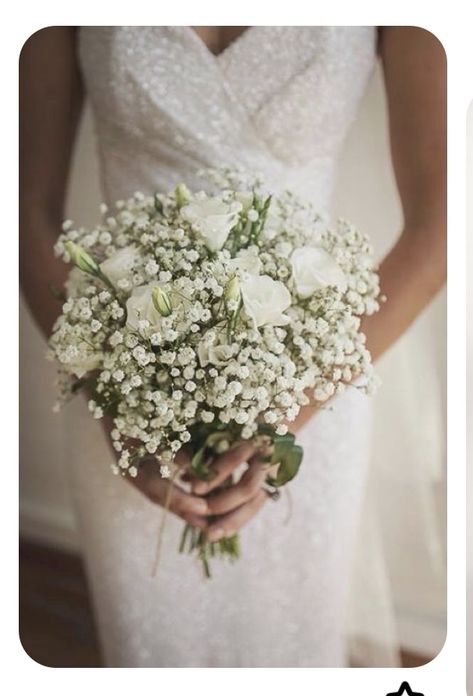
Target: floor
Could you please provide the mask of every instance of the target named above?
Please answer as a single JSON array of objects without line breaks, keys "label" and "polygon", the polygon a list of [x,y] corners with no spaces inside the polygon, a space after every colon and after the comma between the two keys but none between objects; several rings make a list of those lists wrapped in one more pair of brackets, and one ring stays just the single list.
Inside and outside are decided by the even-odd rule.
[{"label": "floor", "polygon": [[20,636],[23,647],[32,658],[41,664],[52,667],[100,667],[102,664],[82,562],[79,557],[25,541],[20,541]]},{"label": "floor", "polygon": [[[20,636],[22,644],[29,656],[41,664],[51,667],[103,667],[91,605],[82,563],[80,557],[23,540],[20,543]],[[403,652],[402,657],[403,667],[415,667],[425,664],[431,658]]]}]

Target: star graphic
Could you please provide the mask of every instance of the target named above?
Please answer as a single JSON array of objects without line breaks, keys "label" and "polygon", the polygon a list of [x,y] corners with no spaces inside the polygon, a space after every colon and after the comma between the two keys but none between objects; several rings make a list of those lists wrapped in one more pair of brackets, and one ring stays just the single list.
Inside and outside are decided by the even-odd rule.
[{"label": "star graphic", "polygon": [[408,683],[404,681],[397,692],[391,692],[385,695],[388,696],[425,696],[422,693],[413,691]]}]

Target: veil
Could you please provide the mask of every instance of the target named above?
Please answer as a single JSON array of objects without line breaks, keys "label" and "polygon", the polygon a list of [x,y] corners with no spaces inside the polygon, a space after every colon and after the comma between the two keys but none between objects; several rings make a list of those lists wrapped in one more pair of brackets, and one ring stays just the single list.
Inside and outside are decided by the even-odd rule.
[{"label": "veil", "polygon": [[[372,457],[358,534],[358,548],[354,562],[349,614],[349,644],[352,663],[364,666],[399,666],[402,648],[427,661],[439,652],[445,639],[446,552],[445,487],[446,373],[446,295],[443,291],[421,315],[405,335],[379,361],[377,368],[383,384],[374,399],[374,415]],[[357,118],[348,137],[340,165],[338,186],[333,207],[334,212],[350,219],[370,235],[379,260],[389,251],[401,229],[402,216],[389,153],[388,121],[381,66],[377,65]]]}]

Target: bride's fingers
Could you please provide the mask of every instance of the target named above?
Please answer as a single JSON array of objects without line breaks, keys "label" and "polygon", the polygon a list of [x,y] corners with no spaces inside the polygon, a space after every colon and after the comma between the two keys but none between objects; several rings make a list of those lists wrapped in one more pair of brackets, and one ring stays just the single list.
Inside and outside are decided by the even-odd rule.
[{"label": "bride's fingers", "polygon": [[268,469],[267,464],[255,457],[239,481],[235,484],[211,496],[207,497],[208,506],[211,514],[221,514],[226,513],[240,506],[254,497],[262,486],[266,478]]},{"label": "bride's fingers", "polygon": [[243,442],[231,448],[217,458],[212,464],[212,471],[214,474],[210,481],[195,481],[192,486],[192,489],[196,494],[203,495],[209,492],[218,486],[241,464],[247,461],[255,454],[256,450],[254,443],[251,441]]},{"label": "bride's fingers", "polygon": [[256,514],[266,501],[267,495],[265,491],[259,490],[257,494],[250,500],[235,510],[220,517],[209,526],[207,532],[207,538],[211,541],[216,541],[224,537],[229,537],[236,533]]},{"label": "bride's fingers", "polygon": [[188,452],[184,449],[180,449],[175,456],[174,461],[176,465],[183,468],[188,464],[189,460],[189,456]]},{"label": "bride's fingers", "polygon": [[201,516],[190,514],[188,514],[180,517],[193,526],[203,530],[207,530],[209,523],[207,518]]},{"label": "bride's fingers", "polygon": [[[156,492],[157,500],[161,505],[165,506],[168,499],[169,501],[169,509],[177,515],[185,519],[187,515],[193,515],[204,516],[210,513],[206,499],[187,493],[175,484],[166,481],[161,483],[160,490]],[[171,485],[170,498],[169,495],[169,488]]]},{"label": "bride's fingers", "polygon": [[187,515],[191,515],[204,516],[209,514],[209,509],[206,499],[188,493],[175,483],[165,480],[158,476],[139,476],[134,479],[130,479],[137,488],[143,493],[153,502],[165,507],[167,505],[173,513],[185,519]]}]

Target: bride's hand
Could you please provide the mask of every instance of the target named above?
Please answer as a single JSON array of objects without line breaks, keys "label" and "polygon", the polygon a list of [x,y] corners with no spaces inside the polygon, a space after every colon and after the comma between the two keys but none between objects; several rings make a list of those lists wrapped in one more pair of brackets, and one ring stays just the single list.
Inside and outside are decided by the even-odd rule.
[{"label": "bride's hand", "polygon": [[[252,442],[246,441],[234,446],[214,460],[212,467],[214,474],[210,481],[192,481],[192,491],[200,496],[204,496],[208,506],[208,514],[217,517],[211,521],[207,529],[207,536],[210,541],[216,541],[224,537],[229,537],[235,534],[254,517],[267,499],[267,493],[262,489],[269,471],[268,464],[263,461],[261,454]],[[234,484],[213,493],[243,462],[248,462],[248,467],[239,480]]]},{"label": "bride's hand", "polygon": [[[263,462],[254,443],[247,441],[234,446],[214,460],[212,467],[215,476],[208,482],[193,480],[190,494],[176,483],[162,477],[159,472],[155,460],[143,463],[138,469],[138,474],[135,478],[127,476],[124,480],[136,488],[151,501],[164,507],[168,504],[169,510],[185,521],[201,529],[206,530],[210,541],[215,541],[224,537],[229,537],[236,533],[254,517],[267,499],[267,494],[262,488],[269,471],[267,463]],[[243,462],[248,462],[248,467],[238,482],[218,492],[213,493]],[[114,427],[112,418],[104,417],[102,423],[111,445],[110,432]],[[180,450],[175,460],[186,472],[188,455]],[[209,516],[216,518],[209,522]]]},{"label": "bride's hand", "polygon": [[[206,499],[187,492],[176,483],[162,477],[159,472],[156,460],[150,458],[150,462],[144,461],[138,468],[138,475],[134,477],[127,476],[123,479],[136,488],[151,501],[163,507],[167,506],[170,511],[185,521],[201,529],[206,529],[208,525],[207,516],[211,513]],[[114,428],[112,419],[106,417],[101,421],[111,444],[110,432]],[[182,464],[183,468],[186,466],[185,453],[179,453],[179,458],[176,458],[178,464]],[[115,449],[113,452],[116,456]]]}]

